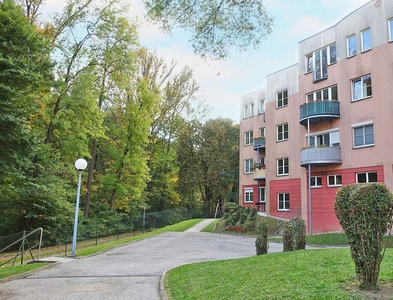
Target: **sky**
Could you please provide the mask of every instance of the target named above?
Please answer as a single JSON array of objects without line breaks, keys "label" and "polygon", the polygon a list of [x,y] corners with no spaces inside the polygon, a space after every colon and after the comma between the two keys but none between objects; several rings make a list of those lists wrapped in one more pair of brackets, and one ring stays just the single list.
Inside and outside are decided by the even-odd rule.
[{"label": "sky", "polygon": [[[200,88],[198,96],[204,100],[210,111],[206,118],[231,118],[235,124],[240,122],[240,100],[241,96],[265,87],[265,79],[267,75],[297,63],[297,47],[299,42],[306,38],[334,25],[370,0],[262,0],[269,14],[274,18],[273,32],[260,44],[258,51],[251,47],[247,51],[240,53],[233,51],[225,61],[204,60],[193,54],[191,44],[187,38],[187,33],[181,30],[176,30],[170,35],[161,31],[156,25],[143,21],[144,8],[142,0],[124,0],[131,4],[130,13],[130,19],[137,17],[142,22],[138,31],[140,44],[156,52],[158,56],[162,56],[169,64],[172,60],[176,60],[179,70],[187,65],[193,69],[194,77]],[[63,2],[58,0],[46,0],[46,12],[58,11]]]}]

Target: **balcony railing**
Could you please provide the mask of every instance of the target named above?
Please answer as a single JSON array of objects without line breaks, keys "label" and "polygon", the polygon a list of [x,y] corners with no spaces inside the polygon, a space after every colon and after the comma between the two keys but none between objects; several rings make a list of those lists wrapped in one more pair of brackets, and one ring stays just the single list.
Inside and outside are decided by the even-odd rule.
[{"label": "balcony railing", "polygon": [[303,168],[309,165],[316,166],[322,166],[334,164],[341,164],[342,162],[341,147],[308,147],[301,150],[300,157],[300,163]]},{"label": "balcony railing", "polygon": [[264,148],[265,148],[265,137],[257,137],[253,139],[253,148],[254,150],[258,150]]},{"label": "balcony railing", "polygon": [[259,168],[257,167],[253,169],[253,179],[256,180],[261,180],[266,179],[266,170],[264,165],[263,165]]},{"label": "balcony railing", "polygon": [[307,103],[303,103],[300,107],[300,121],[299,121],[301,125],[307,125],[307,120],[310,120],[310,124],[314,124],[328,121],[334,118],[340,118],[340,104],[338,101],[330,100],[315,100]]}]

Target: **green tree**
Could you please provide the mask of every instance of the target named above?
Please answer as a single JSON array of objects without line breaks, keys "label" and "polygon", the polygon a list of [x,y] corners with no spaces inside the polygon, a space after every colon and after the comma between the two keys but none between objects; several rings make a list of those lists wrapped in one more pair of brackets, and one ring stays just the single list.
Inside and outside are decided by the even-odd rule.
[{"label": "green tree", "polygon": [[144,0],[150,20],[154,21],[160,24],[163,29],[170,32],[175,28],[180,28],[188,30],[191,34],[191,42],[195,53],[205,57],[210,57],[218,59],[227,57],[231,47],[235,47],[240,50],[245,50],[250,44],[257,48],[263,38],[270,34],[272,30],[273,19],[268,15],[262,1],[248,0],[236,1],[238,0],[207,0],[199,1],[177,0]]}]

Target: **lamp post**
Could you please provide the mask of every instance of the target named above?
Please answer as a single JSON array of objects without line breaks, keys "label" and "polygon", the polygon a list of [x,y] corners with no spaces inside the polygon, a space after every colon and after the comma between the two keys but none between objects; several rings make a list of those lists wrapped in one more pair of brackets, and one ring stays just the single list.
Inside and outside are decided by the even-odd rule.
[{"label": "lamp post", "polygon": [[75,162],[75,167],[78,171],[78,185],[76,201],[75,215],[74,222],[73,236],[72,241],[72,245],[71,256],[75,256],[76,244],[77,233],[78,219],[79,201],[80,197],[80,193],[81,179],[82,171],[86,169],[87,165],[87,161],[84,159],[77,159]]}]

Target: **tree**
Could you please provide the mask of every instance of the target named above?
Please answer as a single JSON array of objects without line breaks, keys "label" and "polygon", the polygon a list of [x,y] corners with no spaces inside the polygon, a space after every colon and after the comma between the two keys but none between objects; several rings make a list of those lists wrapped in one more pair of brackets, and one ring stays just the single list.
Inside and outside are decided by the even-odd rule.
[{"label": "tree", "polygon": [[[233,198],[238,185],[236,180],[238,172],[238,145],[239,127],[233,124],[230,119],[218,119],[208,120],[204,125],[197,121],[192,122],[186,127],[182,137],[178,155],[180,164],[179,181],[179,187],[183,192],[189,196],[195,197],[196,193],[203,201],[205,208],[205,215],[209,216],[213,209],[216,201],[220,202],[237,200]],[[186,190],[183,189],[186,184]]]},{"label": "tree", "polygon": [[208,57],[219,59],[227,57],[232,46],[240,50],[245,50],[250,44],[257,48],[261,40],[271,33],[272,29],[273,19],[269,17],[263,4],[262,0],[203,0],[199,1],[179,0],[143,0],[148,11],[148,16],[151,20],[160,24],[163,29],[169,32],[176,28],[181,28],[190,31],[192,44],[195,53],[204,57]]}]

